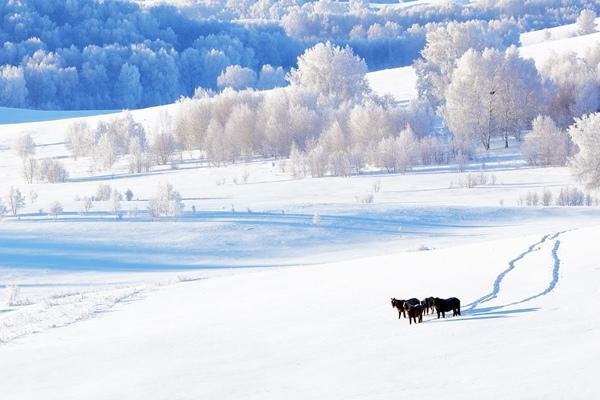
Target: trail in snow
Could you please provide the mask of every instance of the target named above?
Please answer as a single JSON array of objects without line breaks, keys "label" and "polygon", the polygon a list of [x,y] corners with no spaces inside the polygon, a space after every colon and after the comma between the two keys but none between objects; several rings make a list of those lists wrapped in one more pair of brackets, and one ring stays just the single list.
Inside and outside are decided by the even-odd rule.
[{"label": "trail in snow", "polygon": [[[558,256],[558,252],[561,242],[556,238],[567,231],[563,231],[552,234],[544,235],[541,239],[528,247],[527,250],[520,254],[509,262],[509,267],[499,274],[494,282],[492,291],[471,303],[467,305],[466,314],[482,315],[493,314],[493,311],[507,307],[522,304],[550,293],[558,285],[561,261]],[[508,274],[516,268],[516,263],[522,260],[534,251],[539,250],[541,245],[550,241],[555,241],[551,252],[553,261],[552,278],[546,289],[538,293],[520,300],[496,306],[485,308],[476,308],[480,305],[497,298],[501,290],[502,281],[506,278]],[[509,313],[518,312],[524,312],[533,311],[537,309],[523,309],[521,310],[513,310]]]},{"label": "trail in snow", "polygon": [[549,284],[547,288],[543,291],[520,301],[519,301],[506,305],[510,306],[524,303],[534,299],[545,295],[551,292],[556,286],[559,280],[559,276],[561,261],[558,255],[558,250],[561,244],[560,240],[556,240],[556,241],[552,250],[553,264],[552,279]]},{"label": "trail in snow", "polygon": [[544,235],[540,240],[529,246],[527,250],[519,255],[508,263],[508,268],[501,272],[496,278],[493,284],[492,291],[471,303],[466,306],[468,310],[472,310],[482,303],[489,301],[496,298],[501,289],[501,284],[505,277],[516,267],[516,263],[525,257],[536,249],[540,245],[544,243],[551,235]]}]

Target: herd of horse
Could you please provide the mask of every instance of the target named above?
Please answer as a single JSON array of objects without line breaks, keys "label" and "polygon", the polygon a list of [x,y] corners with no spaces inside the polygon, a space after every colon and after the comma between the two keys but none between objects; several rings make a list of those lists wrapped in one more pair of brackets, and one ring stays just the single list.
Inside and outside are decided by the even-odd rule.
[{"label": "herd of horse", "polygon": [[421,301],[416,298],[412,298],[407,300],[401,300],[394,298],[391,299],[392,307],[398,309],[398,318],[406,318],[407,314],[409,319],[409,324],[422,322],[423,314],[427,314],[437,312],[437,318],[439,319],[440,315],[445,319],[445,313],[452,311],[454,316],[461,316],[460,305],[460,299],[453,297],[447,299],[443,299],[436,297],[428,297]]}]

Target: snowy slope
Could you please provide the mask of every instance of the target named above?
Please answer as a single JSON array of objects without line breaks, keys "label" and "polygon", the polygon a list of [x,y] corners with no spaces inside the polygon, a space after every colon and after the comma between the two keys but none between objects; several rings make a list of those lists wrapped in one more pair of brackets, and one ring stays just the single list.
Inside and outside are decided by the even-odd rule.
[{"label": "snowy slope", "polygon": [[548,58],[554,54],[563,54],[569,52],[573,52],[580,56],[585,55],[586,51],[600,44],[600,32],[592,34],[542,42],[524,46],[519,49],[521,57],[532,58],[538,67],[544,64]]},{"label": "snowy slope", "polygon": [[[3,399],[105,399],[125,397],[129,399],[296,399],[483,398],[593,398],[597,395],[595,363],[600,350],[600,318],[587,307],[589,296],[600,292],[599,248],[593,245],[600,229],[592,229],[513,239],[427,252],[403,253],[326,265],[308,266],[181,283],[145,294],[143,299],[78,324],[36,335],[10,346],[0,347],[0,369],[11,372],[0,375]],[[461,297],[463,316],[438,320],[428,315],[422,325],[410,326],[407,320],[398,320],[388,298],[430,295]]]},{"label": "snowy slope", "polygon": [[393,68],[372,72],[367,74],[367,80],[372,90],[377,94],[381,96],[390,95],[400,102],[407,102],[418,97],[416,88],[417,78],[414,67],[409,66],[407,67]]},{"label": "snowy slope", "polygon": [[65,111],[54,111],[34,110],[0,107],[0,124],[13,124],[46,121],[58,120],[72,118],[77,118],[89,116],[102,115],[118,112],[119,111],[97,110]]},{"label": "snowy slope", "polygon": [[[562,26],[534,31],[526,32],[521,35],[520,39],[523,46],[528,46],[545,42],[570,38],[578,36],[576,24],[567,24]],[[596,24],[600,24],[600,17],[595,20]]]}]

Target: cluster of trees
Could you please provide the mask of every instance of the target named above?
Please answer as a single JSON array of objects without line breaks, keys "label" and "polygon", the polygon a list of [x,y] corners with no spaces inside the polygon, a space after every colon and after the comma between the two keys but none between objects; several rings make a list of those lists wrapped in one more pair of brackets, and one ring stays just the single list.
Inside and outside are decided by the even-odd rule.
[{"label": "cluster of trees", "polygon": [[453,157],[454,145],[446,140],[431,136],[434,113],[425,103],[416,101],[407,107],[401,107],[390,100],[372,95],[365,80],[366,64],[347,47],[339,47],[329,43],[319,44],[308,50],[299,58],[298,67],[289,74],[290,86],[268,91],[243,90],[237,91],[228,88],[218,94],[198,90],[194,98],[183,99],[178,103],[175,115],[161,114],[154,126],[146,128],[134,120],[129,112],[111,121],[101,121],[94,129],[79,121],[71,125],[66,135],[66,142],[74,159],[88,156],[94,169],[108,169],[119,159],[127,159],[130,173],[147,172],[155,164],[166,164],[194,151],[199,151],[208,163],[216,166],[250,159],[254,157],[287,157],[291,154],[298,155],[289,167],[306,171],[315,176],[357,174],[368,164],[378,166],[391,172],[403,171],[416,163],[437,163],[447,161]]},{"label": "cluster of trees", "polygon": [[22,171],[24,179],[28,183],[33,183],[34,181],[52,183],[65,182],[69,176],[68,172],[64,167],[62,163],[52,158],[35,159],[36,145],[30,133],[27,133],[18,137],[13,148],[22,161]]},{"label": "cluster of trees", "polygon": [[[599,186],[590,172],[581,167],[582,163],[590,167],[590,161],[582,162],[586,153],[582,148],[592,146],[590,141],[576,140],[577,134],[575,128],[588,122],[581,117],[600,109],[600,79],[597,73],[600,63],[600,46],[593,47],[582,56],[571,53],[551,56],[539,69],[532,60],[520,58],[517,47],[510,45],[518,33],[513,22],[485,22],[471,21],[463,23],[452,23],[429,30],[421,58],[416,64],[419,97],[440,116],[454,139],[454,144],[460,153],[469,156],[478,142],[486,150],[494,137],[503,138],[507,148],[510,136],[521,142],[523,132],[531,131],[522,146],[528,163],[535,165],[565,165],[576,150],[580,150],[573,164],[582,178],[592,185]],[[592,9],[578,12],[579,34],[588,33],[595,28]]]},{"label": "cluster of trees", "polygon": [[[76,161],[79,157],[90,157],[92,161],[91,167],[92,171],[108,169],[122,156],[129,155],[129,164],[130,172],[146,172],[152,166],[153,160],[147,155],[148,143],[146,137],[146,131],[143,125],[135,121],[130,113],[125,110],[121,116],[110,121],[99,121],[95,127],[91,127],[85,122],[75,122],[69,126],[65,140],[67,147]],[[159,131],[156,136],[157,148],[162,145],[161,140],[163,132]]]},{"label": "cluster of trees", "polygon": [[236,64],[257,71],[267,65],[289,69],[305,46],[287,35],[282,28],[273,23],[249,25],[211,19],[200,20],[190,17],[173,7],[164,6],[143,8],[130,1],[107,0],[53,1],[24,0],[3,2],[0,7],[0,106],[29,107],[48,109],[102,109],[142,107],[172,102],[182,95],[191,95],[198,86],[217,89],[217,78],[227,66]]}]

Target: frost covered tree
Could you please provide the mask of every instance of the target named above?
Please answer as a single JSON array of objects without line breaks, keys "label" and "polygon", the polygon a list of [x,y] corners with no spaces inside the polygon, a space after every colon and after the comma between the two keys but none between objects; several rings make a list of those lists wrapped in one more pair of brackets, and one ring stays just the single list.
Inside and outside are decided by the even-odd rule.
[{"label": "frost covered tree", "polygon": [[41,181],[51,183],[55,183],[64,182],[68,179],[69,174],[61,162],[55,160],[50,158],[46,158],[41,160],[38,170],[38,174]]},{"label": "frost covered tree", "polygon": [[74,160],[89,154],[94,143],[94,136],[88,124],[84,121],[77,121],[70,125],[69,125],[66,136],[66,145],[71,153]]},{"label": "frost covered tree", "polygon": [[171,184],[165,183],[167,184],[159,184],[157,192],[155,197],[149,199],[147,208],[151,217],[156,218],[163,216],[167,216],[178,217],[181,213],[184,207],[181,195],[175,190]]},{"label": "frost covered tree", "polygon": [[5,205],[2,200],[1,198],[0,200],[0,219],[6,214],[7,210],[6,206]]},{"label": "frost covered tree", "polygon": [[22,135],[16,140],[15,145],[15,150],[17,154],[20,158],[24,160],[29,157],[35,154],[35,147],[36,145],[30,133]]},{"label": "frost covered tree", "polygon": [[487,22],[474,20],[465,22],[451,22],[447,24],[433,25],[426,33],[426,44],[421,52],[422,58],[415,63],[415,67],[417,75],[417,86],[420,97],[426,99],[434,108],[444,103],[445,90],[449,84],[458,61],[468,50],[482,51],[486,48],[503,49],[511,45],[519,43],[519,31],[514,21],[491,21]]},{"label": "frost covered tree", "polygon": [[177,149],[176,141],[172,134],[168,132],[163,132],[155,135],[152,145],[152,150],[158,161],[160,165],[165,165],[171,160]]},{"label": "frost covered tree", "polygon": [[25,199],[18,188],[15,188],[11,186],[9,190],[5,195],[4,199],[7,207],[13,216],[16,216],[18,211],[25,206]]},{"label": "frost covered tree", "polygon": [[116,218],[119,218],[120,214],[119,214],[122,208],[121,201],[122,201],[122,197],[121,193],[114,189],[111,194],[111,208]]},{"label": "frost covered tree", "polygon": [[446,102],[441,111],[447,126],[453,134],[459,147],[463,152],[468,151],[473,140],[479,140],[485,149],[489,150],[492,137],[501,135],[505,140],[505,147],[508,147],[508,136],[513,135],[519,138],[521,130],[525,129],[541,108],[539,104],[544,93],[544,87],[533,62],[519,58],[516,48],[510,48],[504,52],[493,49],[486,49],[482,52],[469,50],[461,57],[452,75],[452,79],[446,90]]},{"label": "frost covered tree", "polygon": [[23,176],[26,182],[29,184],[33,183],[34,179],[38,177],[39,171],[39,166],[38,161],[34,158],[30,157],[23,160]]},{"label": "frost covered tree", "polygon": [[416,144],[414,134],[408,126],[397,137],[386,137],[379,142],[377,150],[377,164],[378,166],[386,169],[389,173],[403,172],[407,171],[413,164],[416,153]]},{"label": "frost covered tree", "polygon": [[578,179],[585,183],[588,188],[592,189],[600,187],[600,112],[583,116],[575,119],[575,123],[569,127],[568,132],[572,140],[579,150],[571,162],[571,166],[575,173]]},{"label": "frost covered tree", "polygon": [[80,200],[81,204],[81,211],[83,214],[87,214],[93,207],[93,198],[88,196],[85,196]]},{"label": "frost covered tree", "polygon": [[238,65],[230,65],[217,77],[217,84],[220,88],[224,88],[228,87],[236,90],[240,90],[248,88],[253,88],[257,82],[257,76],[254,70]]},{"label": "frost covered tree", "polygon": [[596,17],[596,13],[590,9],[585,9],[580,12],[576,22],[577,30],[578,35],[585,35],[590,34],[596,32],[596,25],[595,21]]},{"label": "frost covered tree", "polygon": [[27,98],[29,93],[27,88],[27,84],[22,67],[18,67],[10,65],[0,66],[0,106],[11,107],[23,107],[27,106]]},{"label": "frost covered tree", "polygon": [[284,69],[280,66],[275,68],[269,64],[262,66],[258,76],[258,80],[256,84],[256,88],[262,90],[272,89],[278,87],[286,86],[287,82],[285,78],[285,73]]},{"label": "frost covered tree", "polygon": [[359,100],[370,90],[365,77],[367,70],[366,62],[354,54],[350,47],[340,47],[328,42],[318,44],[304,52],[298,59],[298,68],[292,69],[289,75],[289,79],[292,85],[313,90],[330,98],[335,98],[346,101],[351,100]]},{"label": "frost covered tree", "polygon": [[[600,108],[600,94],[596,66],[585,58],[578,57],[575,53],[568,53],[554,56],[548,59],[541,69],[542,75],[553,83],[555,90],[551,97],[551,102],[548,112],[562,129],[572,124],[574,118],[596,111]],[[591,58],[598,58],[599,53],[587,55]]]},{"label": "frost covered tree", "polygon": [[54,217],[55,221],[57,219],[58,215],[60,215],[63,211],[63,207],[61,203],[57,201],[56,201],[52,203],[48,211],[49,211],[49,214]]},{"label": "frost covered tree", "polygon": [[557,126],[555,122],[548,116],[540,116],[534,119],[532,126],[532,130],[525,138],[523,146],[523,153],[528,163],[532,165],[538,165],[547,166],[554,165],[561,166],[566,164],[570,151],[571,145],[569,136]]}]

